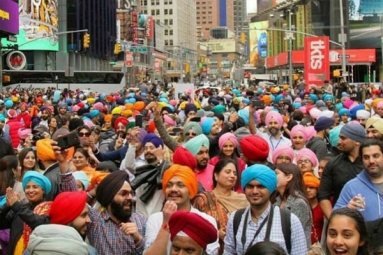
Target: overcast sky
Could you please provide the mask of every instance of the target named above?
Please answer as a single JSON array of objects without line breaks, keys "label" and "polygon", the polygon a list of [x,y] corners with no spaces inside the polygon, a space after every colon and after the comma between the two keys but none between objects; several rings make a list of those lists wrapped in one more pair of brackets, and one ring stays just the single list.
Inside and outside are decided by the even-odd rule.
[{"label": "overcast sky", "polygon": [[257,0],[247,0],[247,12],[250,13],[256,13],[257,5]]}]

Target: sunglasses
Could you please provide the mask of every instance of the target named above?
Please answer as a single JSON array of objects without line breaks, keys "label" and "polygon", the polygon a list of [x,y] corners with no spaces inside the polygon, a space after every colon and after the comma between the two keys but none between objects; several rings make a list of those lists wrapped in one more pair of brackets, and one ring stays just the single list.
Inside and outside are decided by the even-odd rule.
[{"label": "sunglasses", "polygon": [[91,133],[87,132],[83,133],[85,132],[79,132],[79,136],[82,137],[87,136],[85,137],[90,137]]},{"label": "sunglasses", "polygon": [[185,136],[195,136],[198,134],[191,132],[192,133],[189,132],[185,134],[187,135]]}]

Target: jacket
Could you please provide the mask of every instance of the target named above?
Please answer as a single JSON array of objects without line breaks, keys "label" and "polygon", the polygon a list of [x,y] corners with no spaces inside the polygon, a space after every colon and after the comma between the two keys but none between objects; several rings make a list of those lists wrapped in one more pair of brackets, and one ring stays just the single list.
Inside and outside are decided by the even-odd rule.
[{"label": "jacket", "polygon": [[319,161],[321,160],[327,155],[328,151],[327,145],[325,141],[325,140],[322,139],[318,137],[313,137],[307,142],[306,147],[307,148],[311,150],[316,154]]},{"label": "jacket", "polygon": [[359,194],[365,198],[365,210],[361,211],[360,212],[366,221],[370,221],[375,220],[379,218],[383,218],[383,196],[380,192],[376,185],[371,182],[371,180],[365,170],[364,170],[354,178],[349,181],[345,184],[335,205],[334,209],[346,207],[347,205],[353,197]]},{"label": "jacket", "polygon": [[101,131],[100,138],[101,136],[99,147],[99,149],[101,153],[105,153],[109,151],[109,144],[113,142],[118,137],[113,129],[107,129],[109,130],[105,130]]},{"label": "jacket", "polygon": [[19,122],[16,118],[14,118],[8,120],[7,124],[9,127],[9,134],[11,138],[13,148],[17,148],[19,144],[18,130],[25,127],[24,126],[24,125]]},{"label": "jacket", "polygon": [[0,208],[0,229],[10,229],[10,240],[9,244],[8,255],[13,255],[16,245],[23,233],[24,229],[24,222],[31,227],[32,230],[36,228],[37,226],[50,223],[48,216],[42,215],[44,216],[34,214],[33,211],[38,204],[33,204],[20,202],[16,202],[10,207],[5,205]]},{"label": "jacket", "polygon": [[18,117],[17,115],[17,120],[23,124],[25,128],[30,128],[31,126],[31,115],[27,112],[23,112],[25,113],[19,113]]}]

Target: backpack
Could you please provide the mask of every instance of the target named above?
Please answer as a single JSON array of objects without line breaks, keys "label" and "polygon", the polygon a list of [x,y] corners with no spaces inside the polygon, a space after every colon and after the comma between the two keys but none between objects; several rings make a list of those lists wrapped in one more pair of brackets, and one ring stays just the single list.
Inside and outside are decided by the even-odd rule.
[{"label": "backpack", "polygon": [[[279,208],[280,211],[281,223],[282,230],[285,241],[286,249],[287,247],[288,254],[290,254],[291,250],[291,212],[287,209],[285,209]],[[236,241],[236,237],[241,219],[244,212],[245,212],[246,208],[243,208],[236,211],[234,216],[233,223],[234,237],[234,241],[235,247],[237,246]]]}]

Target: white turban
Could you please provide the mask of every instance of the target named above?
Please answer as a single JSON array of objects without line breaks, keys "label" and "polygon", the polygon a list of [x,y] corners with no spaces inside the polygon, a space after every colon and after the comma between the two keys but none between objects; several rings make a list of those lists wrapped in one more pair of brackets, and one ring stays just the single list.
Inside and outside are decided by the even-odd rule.
[{"label": "white turban", "polygon": [[370,118],[370,112],[369,112],[365,110],[359,110],[356,112],[356,116],[357,118],[366,119]]}]

